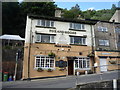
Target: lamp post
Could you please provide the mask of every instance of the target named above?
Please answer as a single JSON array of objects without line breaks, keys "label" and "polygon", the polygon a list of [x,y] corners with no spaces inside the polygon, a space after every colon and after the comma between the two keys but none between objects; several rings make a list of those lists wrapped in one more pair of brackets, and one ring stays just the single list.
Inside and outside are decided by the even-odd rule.
[{"label": "lamp post", "polygon": [[16,81],[17,69],[18,64],[18,60],[20,57],[21,50],[19,48],[16,53],[16,60],[15,69],[14,78],[13,76],[14,81]]}]

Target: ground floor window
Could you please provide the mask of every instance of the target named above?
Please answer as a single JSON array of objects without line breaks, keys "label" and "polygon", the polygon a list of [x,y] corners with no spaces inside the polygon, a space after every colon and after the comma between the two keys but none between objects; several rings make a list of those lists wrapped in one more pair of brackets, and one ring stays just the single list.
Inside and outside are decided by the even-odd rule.
[{"label": "ground floor window", "polygon": [[42,56],[36,56],[35,60],[36,62],[35,67],[38,68],[54,68],[54,57]]},{"label": "ground floor window", "polygon": [[88,58],[78,58],[76,59],[75,60],[75,69],[85,69],[90,68],[90,59]]}]

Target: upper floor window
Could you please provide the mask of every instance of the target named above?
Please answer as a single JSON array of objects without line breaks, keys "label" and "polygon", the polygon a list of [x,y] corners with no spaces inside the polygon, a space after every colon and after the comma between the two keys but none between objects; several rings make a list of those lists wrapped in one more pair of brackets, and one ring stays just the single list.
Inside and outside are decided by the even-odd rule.
[{"label": "upper floor window", "polygon": [[35,63],[35,68],[54,68],[54,58],[53,57],[43,56],[36,56],[35,59],[36,60]]},{"label": "upper floor window", "polygon": [[36,42],[51,43],[54,43],[54,39],[55,35],[51,35],[41,34],[37,34],[36,37]]},{"label": "upper floor window", "polygon": [[116,33],[120,33],[120,28],[115,28]]},{"label": "upper floor window", "polygon": [[99,45],[105,46],[109,46],[109,40],[99,40]]},{"label": "upper floor window", "polygon": [[54,21],[46,20],[38,20],[37,23],[38,26],[50,27],[54,27]]},{"label": "upper floor window", "polygon": [[71,36],[70,39],[70,43],[72,44],[85,45],[86,45],[86,38],[84,37],[79,37]]},{"label": "upper floor window", "polygon": [[104,32],[108,31],[107,28],[108,27],[102,27],[98,26],[98,31],[103,31]]},{"label": "upper floor window", "polygon": [[89,58],[79,58],[75,59],[75,68],[77,69],[81,68],[79,69],[85,69],[90,68],[90,62]]},{"label": "upper floor window", "polygon": [[84,24],[72,23],[70,23],[70,29],[80,30],[84,30],[85,28]]}]

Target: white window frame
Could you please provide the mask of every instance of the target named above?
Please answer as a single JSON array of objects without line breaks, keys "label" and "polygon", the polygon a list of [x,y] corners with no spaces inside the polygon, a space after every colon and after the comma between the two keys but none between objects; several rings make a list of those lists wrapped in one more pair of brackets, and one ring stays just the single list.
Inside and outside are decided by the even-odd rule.
[{"label": "white window frame", "polygon": [[[81,40],[81,44],[77,44],[80,45],[86,45],[86,38],[84,37],[79,37]],[[77,36],[70,36],[70,44],[75,44],[74,42],[74,38]],[[72,43],[71,41],[72,38]],[[85,39],[85,44],[84,42]]]},{"label": "white window frame", "polygon": [[[85,25],[84,24],[74,23],[70,23],[70,29],[79,30],[85,30]],[[75,27],[77,26],[81,27],[79,28]]]},{"label": "white window frame", "polygon": [[[87,57],[78,57],[78,58],[74,60],[74,67],[75,69],[86,70],[90,70],[90,59]],[[85,61],[85,68],[83,65],[83,61]],[[78,64],[77,62],[77,68],[75,65],[77,60]],[[80,67],[80,60],[82,62]]]},{"label": "white window frame", "polygon": [[108,31],[107,27],[104,27],[98,26],[98,31],[107,32]]},{"label": "white window frame", "polygon": [[[53,57],[51,57],[43,55],[36,55],[35,58],[35,69],[41,68],[46,69],[50,69],[48,68],[52,69],[55,69],[55,58]],[[44,66],[45,67],[41,66],[42,65],[41,60],[42,60],[41,57],[44,57]],[[54,60],[52,64],[53,64],[53,67],[50,67],[51,62],[50,61],[50,60]],[[39,66],[37,66],[37,59],[39,59],[40,59],[39,64]],[[48,65],[50,66],[46,67],[46,61],[49,60]],[[38,58],[38,57],[39,57],[40,58]]]},{"label": "white window frame", "polygon": [[[54,21],[48,20],[37,20],[37,26],[41,26],[48,27],[54,27]],[[46,22],[45,23],[45,25],[42,25],[42,21]],[[47,26],[47,22],[49,21],[49,26]],[[52,26],[52,24],[53,24],[53,25]]]},{"label": "white window frame", "polygon": [[[50,35],[50,42],[42,42],[41,38],[42,36],[43,35],[47,35],[49,34],[36,34],[36,38],[36,42],[47,43],[55,43],[55,35],[51,35],[50,33],[49,37]],[[37,39],[38,37],[39,39],[38,41]],[[52,41],[52,39],[53,39],[53,40]]]},{"label": "white window frame", "polygon": [[[99,40],[99,45],[102,46],[109,46],[109,40]],[[101,44],[101,42],[102,42],[102,43]]]}]

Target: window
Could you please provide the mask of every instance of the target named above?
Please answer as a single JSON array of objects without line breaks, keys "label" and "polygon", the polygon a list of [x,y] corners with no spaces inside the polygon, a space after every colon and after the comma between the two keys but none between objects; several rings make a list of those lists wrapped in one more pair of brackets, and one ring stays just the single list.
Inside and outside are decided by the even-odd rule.
[{"label": "window", "polygon": [[82,69],[90,68],[90,62],[89,58],[79,58],[75,59],[75,68],[77,69],[81,68],[79,69]]},{"label": "window", "polygon": [[70,29],[82,30],[86,29],[85,28],[84,24],[71,23],[70,24]]},{"label": "window", "polygon": [[102,27],[98,26],[98,31],[104,31],[104,32],[108,31],[107,28],[108,27]]},{"label": "window", "polygon": [[38,26],[50,27],[54,27],[54,21],[46,20],[38,20],[37,23]]},{"label": "window", "polygon": [[36,42],[51,43],[54,43],[54,39],[55,35],[49,35],[41,34],[37,34],[36,37]]},{"label": "window", "polygon": [[120,28],[116,27],[118,28],[115,28],[116,33],[120,33]]},{"label": "window", "polygon": [[54,58],[53,57],[43,56],[36,56],[35,61],[36,59],[36,63],[35,67],[38,68],[54,68]]},{"label": "window", "polygon": [[72,37],[71,35],[70,40],[71,45],[72,44],[85,45],[86,45],[86,38],[82,37]]},{"label": "window", "polygon": [[99,40],[99,45],[105,46],[109,46],[109,40]]}]

